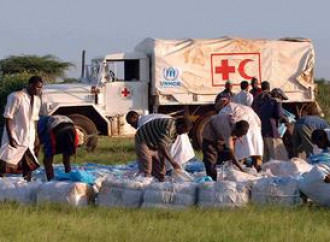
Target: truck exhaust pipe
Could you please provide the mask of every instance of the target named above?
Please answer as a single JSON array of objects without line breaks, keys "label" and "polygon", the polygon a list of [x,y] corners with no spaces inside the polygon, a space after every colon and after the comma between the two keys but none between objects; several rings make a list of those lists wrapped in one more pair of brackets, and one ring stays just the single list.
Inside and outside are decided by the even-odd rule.
[{"label": "truck exhaust pipe", "polygon": [[81,80],[84,76],[85,70],[84,72],[85,68],[85,58],[86,52],[84,49],[82,52],[82,61],[81,76]]}]

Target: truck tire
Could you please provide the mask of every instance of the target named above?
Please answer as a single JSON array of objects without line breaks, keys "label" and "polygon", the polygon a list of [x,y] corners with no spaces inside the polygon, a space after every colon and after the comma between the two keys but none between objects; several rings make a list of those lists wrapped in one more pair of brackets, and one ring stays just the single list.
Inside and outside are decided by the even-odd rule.
[{"label": "truck tire", "polygon": [[84,136],[84,145],[88,151],[94,151],[97,145],[98,137],[98,131],[94,123],[90,119],[83,115],[79,114],[71,114],[67,116],[74,122],[76,128],[83,132]]},{"label": "truck tire", "polygon": [[208,112],[199,117],[196,121],[194,125],[192,136],[193,138],[193,144],[194,148],[198,150],[201,149],[202,145],[202,137],[205,126],[210,119],[215,113],[216,112]]}]

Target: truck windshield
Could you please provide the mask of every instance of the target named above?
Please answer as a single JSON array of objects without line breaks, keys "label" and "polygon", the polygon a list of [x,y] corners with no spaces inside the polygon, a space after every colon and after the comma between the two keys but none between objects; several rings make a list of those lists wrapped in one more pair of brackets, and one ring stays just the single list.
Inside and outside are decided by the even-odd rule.
[{"label": "truck windshield", "polygon": [[85,68],[82,81],[85,83],[88,83],[93,85],[97,85],[100,81],[102,73],[104,69],[102,64],[102,60],[98,59],[94,59],[91,61],[91,65],[86,65]]},{"label": "truck windshield", "polygon": [[138,81],[140,80],[139,65],[139,60],[107,60],[105,70],[106,74],[106,78],[110,81],[121,82],[125,81],[127,82]]}]

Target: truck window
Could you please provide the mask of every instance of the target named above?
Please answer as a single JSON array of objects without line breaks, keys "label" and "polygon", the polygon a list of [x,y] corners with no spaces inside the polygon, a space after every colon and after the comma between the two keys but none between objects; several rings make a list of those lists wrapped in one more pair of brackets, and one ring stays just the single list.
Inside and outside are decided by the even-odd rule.
[{"label": "truck window", "polygon": [[108,62],[107,60],[106,71],[107,78],[111,81],[121,82],[126,81],[124,82],[138,81],[140,80],[140,76],[139,69],[140,69],[139,60],[109,60]]}]

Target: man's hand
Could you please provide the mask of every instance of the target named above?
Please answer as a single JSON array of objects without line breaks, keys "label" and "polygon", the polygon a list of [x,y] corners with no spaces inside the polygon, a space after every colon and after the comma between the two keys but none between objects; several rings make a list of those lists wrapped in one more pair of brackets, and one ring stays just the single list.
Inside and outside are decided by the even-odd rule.
[{"label": "man's hand", "polygon": [[16,148],[17,148],[18,143],[11,137],[9,139],[9,143],[11,147]]},{"label": "man's hand", "polygon": [[172,165],[174,170],[176,171],[180,171],[181,169],[180,165],[176,162],[173,162]]},{"label": "man's hand", "polygon": [[34,150],[35,156],[38,157],[40,149],[40,145],[35,145]]},{"label": "man's hand", "polygon": [[324,179],[325,184],[326,183],[330,183],[330,174],[328,174]]}]

